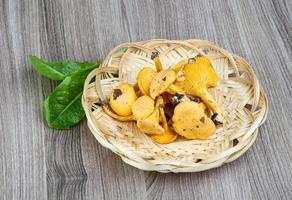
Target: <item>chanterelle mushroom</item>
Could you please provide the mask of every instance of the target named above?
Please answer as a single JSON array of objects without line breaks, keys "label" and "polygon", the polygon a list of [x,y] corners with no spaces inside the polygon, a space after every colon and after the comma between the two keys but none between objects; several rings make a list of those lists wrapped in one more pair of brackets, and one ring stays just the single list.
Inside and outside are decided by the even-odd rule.
[{"label": "chanterelle mushroom", "polygon": [[198,85],[206,87],[214,87],[217,85],[218,79],[218,78],[212,66],[210,61],[207,57],[203,56],[200,56],[195,58],[194,62],[192,61],[191,61],[187,64],[184,66],[183,71],[186,78],[186,79],[193,80],[193,82],[196,81]]},{"label": "chanterelle mushroom", "polygon": [[175,95],[176,94],[185,94],[184,90],[174,84],[171,84],[166,90],[167,93]]},{"label": "chanterelle mushroom", "polygon": [[175,94],[170,100],[173,105],[175,105],[179,103],[179,102],[188,101],[193,101],[199,104],[199,105],[204,111],[207,116],[210,117],[210,112],[207,106],[202,102],[200,98],[196,96],[192,96],[183,94],[177,94],[179,93]]},{"label": "chanterelle mushroom", "polygon": [[158,134],[162,134],[164,131],[164,130],[159,124],[159,102],[156,102],[155,107],[153,113],[149,116],[145,118],[141,118],[137,120],[137,127],[143,132],[147,134],[154,134],[154,135]]},{"label": "chanterelle mushroom", "polygon": [[172,71],[173,69],[177,74],[188,62],[188,60],[183,60],[177,63],[177,64],[172,67]]},{"label": "chanterelle mushroom", "polygon": [[152,52],[151,59],[155,61],[154,62],[156,67],[157,72],[159,72],[163,70],[162,64],[159,57],[159,52],[155,51],[156,52]]},{"label": "chanterelle mushroom", "polygon": [[213,87],[217,86],[218,78],[211,64],[210,60],[206,57],[197,57],[194,62],[190,62],[184,66],[183,71],[185,79],[183,82],[186,93],[191,95],[200,97],[205,104],[214,112],[212,113],[217,113],[217,119],[215,120],[222,122],[223,118],[221,109],[220,108],[216,103],[212,96],[209,93],[207,89],[209,87]]},{"label": "chanterelle mushroom", "polygon": [[135,102],[132,107],[132,111],[133,115],[136,119],[139,119],[147,117],[152,113],[153,113],[154,109],[154,105],[155,103],[153,99],[148,96],[140,96]]},{"label": "chanterelle mushroom", "polygon": [[134,90],[133,86],[127,83],[123,83],[113,89],[110,95],[110,100],[109,102],[110,106],[114,112],[121,116],[128,116],[132,114],[132,106],[136,100],[137,98],[136,94]]},{"label": "chanterelle mushroom", "polygon": [[158,143],[165,144],[169,143],[173,141],[177,138],[177,134],[169,128],[165,114],[163,106],[164,106],[162,97],[160,95],[157,100],[158,105],[159,103],[159,108],[160,114],[162,121],[162,125],[164,129],[164,133],[163,133],[159,135],[155,135],[151,136],[152,139]]},{"label": "chanterelle mushroom", "polygon": [[137,76],[137,83],[139,88],[143,95],[149,95],[149,90],[151,83],[153,79],[156,75],[157,74],[156,70],[155,70],[150,67],[143,67],[139,72]]},{"label": "chanterelle mushroom", "polygon": [[158,73],[153,79],[150,86],[150,96],[154,99],[161,94],[166,91],[166,90],[171,84],[175,82],[176,78],[176,74],[173,70],[169,69],[165,69]]},{"label": "chanterelle mushroom", "polygon": [[102,106],[104,112],[111,117],[120,121],[134,121],[135,119],[136,118],[132,115],[126,116],[121,116],[111,111],[109,107],[107,105],[103,105],[105,106]]},{"label": "chanterelle mushroom", "polygon": [[174,114],[172,118],[173,126],[174,130],[180,135],[188,139],[207,139],[207,138],[215,133],[216,128],[214,124],[211,119],[207,117],[203,110],[198,103],[191,101],[185,101],[180,103],[175,107]]},{"label": "chanterelle mushroom", "polygon": [[[159,95],[166,91],[167,93],[174,94],[178,93],[183,94],[184,94],[184,91],[180,88],[173,84],[176,78],[176,75],[188,61],[184,60],[175,65],[172,69],[164,70],[163,69],[161,62],[159,58],[159,53],[157,52],[153,52],[151,58],[154,60],[157,71],[157,72],[161,72],[156,76],[153,82],[152,88],[150,85],[150,90],[152,89],[152,92],[150,91],[150,95],[153,99],[154,98]],[[153,90],[154,87],[158,88],[156,89],[158,90]],[[166,81],[166,80],[169,76],[169,81]],[[162,73],[161,71],[163,70],[164,72]],[[156,87],[159,85],[160,85],[160,87]],[[154,82],[157,81],[156,83]]]}]

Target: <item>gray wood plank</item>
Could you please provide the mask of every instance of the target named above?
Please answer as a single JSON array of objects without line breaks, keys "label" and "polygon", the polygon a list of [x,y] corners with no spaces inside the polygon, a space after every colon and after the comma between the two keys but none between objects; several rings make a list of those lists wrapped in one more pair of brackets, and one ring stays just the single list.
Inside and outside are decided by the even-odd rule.
[{"label": "gray wood plank", "polygon": [[0,163],[1,167],[0,174],[0,199],[46,199],[46,177],[45,150],[43,121],[41,112],[43,96],[41,88],[41,79],[32,69],[28,63],[28,59],[27,55],[31,52],[40,52],[39,39],[40,35],[38,31],[39,27],[38,21],[39,15],[39,10],[37,5],[32,0],[25,3],[21,1],[0,1],[0,71],[1,69],[0,78],[1,81],[0,86],[1,93],[0,98],[0,145],[1,151]]},{"label": "gray wood plank", "polygon": [[83,135],[85,135],[82,140],[83,147],[85,147],[83,151],[83,155],[85,166],[86,171],[88,175],[87,186],[85,190],[87,195],[88,199],[94,198],[99,199],[143,199],[146,195],[144,176],[143,172],[128,165],[122,162],[120,158],[114,154],[97,143],[92,135],[88,130],[84,130]]},{"label": "gray wood plank", "polygon": [[[81,150],[81,145],[80,130],[83,127],[77,126],[72,129],[64,131],[60,131],[49,129],[45,126],[46,155],[47,173],[46,171],[47,179],[47,183],[48,199],[82,199],[85,197],[85,193],[84,189],[86,185],[87,175],[84,168]],[[81,52],[80,49],[68,44],[74,44],[74,41],[70,41],[75,30],[66,33],[64,26],[65,22],[64,15],[66,9],[62,5],[62,1],[44,1],[39,3],[41,19],[40,20],[40,31],[42,36],[40,39],[41,50],[40,55],[43,57],[54,60],[71,59],[77,59],[74,54],[67,52],[71,49]],[[56,82],[51,82],[46,79],[43,83],[43,92],[47,97],[49,94],[57,84]],[[64,35],[68,33],[68,37]],[[70,46],[73,48],[68,48]]]},{"label": "gray wood plank", "polygon": [[[292,199],[292,139],[291,135],[292,125],[292,14],[292,1],[253,0],[239,1],[228,0],[224,1],[204,0],[166,1],[161,0],[155,1],[106,0],[98,1],[92,0],[84,1],[80,0],[44,1],[31,0],[25,1],[16,0],[12,1],[1,0],[0,5],[0,92],[0,182],[0,199]],[[270,99],[270,112],[266,123],[262,126],[257,140],[248,152],[234,162],[206,172],[179,174],[162,174],[154,172],[144,172],[131,167],[121,161],[118,156],[98,144],[86,126],[85,120],[79,125],[67,131],[58,131],[46,128],[42,114],[43,101],[57,84],[37,74],[30,66],[27,55],[32,53],[51,60],[73,59],[93,61],[104,58],[113,47],[124,42],[152,39],[153,38],[182,39],[199,38],[211,40],[230,51],[243,56],[252,65]]]}]

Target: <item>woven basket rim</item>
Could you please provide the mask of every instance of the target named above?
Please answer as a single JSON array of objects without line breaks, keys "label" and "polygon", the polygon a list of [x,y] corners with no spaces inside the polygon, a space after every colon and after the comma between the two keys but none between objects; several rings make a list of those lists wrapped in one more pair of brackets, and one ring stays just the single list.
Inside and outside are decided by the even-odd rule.
[{"label": "woven basket rim", "polygon": [[[206,40],[193,39],[187,40],[177,40],[155,39],[153,40],[141,41],[133,43],[124,43],[117,46],[111,50],[104,60],[99,68],[92,71],[88,76],[85,82],[83,91],[82,102],[88,121],[88,126],[91,131],[100,144],[109,149],[121,157],[123,161],[142,170],[164,172],[195,172],[202,171],[221,166],[222,164],[230,162],[236,159],[249,149],[249,148],[254,142],[258,133],[258,128],[266,119],[268,111],[268,101],[266,95],[257,78],[252,68],[245,59],[237,55],[232,54],[225,50]],[[103,89],[100,83],[101,79],[101,74],[109,72],[119,72],[119,78],[123,77],[121,63],[123,63],[126,57],[131,55],[128,49],[136,49],[149,54],[159,47],[164,45],[169,46],[169,48],[162,53],[166,54],[170,52],[174,49],[182,47],[187,48],[202,55],[207,56],[201,48],[201,47],[208,48],[218,52],[222,57],[227,58],[235,74],[235,78],[229,78],[229,80],[234,80],[248,84],[249,84],[252,89],[253,93],[251,113],[257,113],[256,116],[251,116],[255,119],[247,131],[237,145],[231,147],[213,157],[206,159],[202,162],[186,161],[182,162],[173,160],[171,161],[166,161],[157,159],[153,161],[148,160],[138,155],[128,148],[113,139],[109,140],[104,134],[100,127],[97,127],[92,111],[92,103],[87,94],[90,88],[94,88],[100,98],[104,98]],[[123,48],[127,48],[123,54],[119,63],[119,66],[110,66],[110,63],[114,54]],[[244,72],[250,76],[249,80],[245,79],[240,76],[240,72]],[[261,102],[260,109],[257,114],[259,102]],[[95,78],[95,82],[91,83],[93,78]]]}]

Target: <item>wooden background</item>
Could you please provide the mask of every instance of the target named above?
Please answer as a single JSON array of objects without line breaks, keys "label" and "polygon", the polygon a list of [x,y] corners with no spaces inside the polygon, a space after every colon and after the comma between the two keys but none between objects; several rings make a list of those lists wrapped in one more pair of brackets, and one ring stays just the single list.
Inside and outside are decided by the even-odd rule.
[{"label": "wooden background", "polygon": [[[251,0],[197,1],[187,0],[183,1],[165,0],[154,1],[114,0],[0,0],[0,161],[0,199],[26,199],[30,200],[61,199],[168,199],[243,199],[292,199],[292,64],[291,60],[292,50],[292,0]],[[125,164],[115,155],[97,143],[86,126],[85,120],[79,125],[67,131],[59,131],[48,129],[44,123],[43,112],[43,101],[57,84],[41,76],[32,68],[27,57],[30,53],[52,60],[72,59],[94,61],[102,58],[114,47],[123,42],[144,40],[154,38],[181,39],[197,38],[207,39],[215,42],[222,47],[247,59],[253,67],[268,95],[270,111],[266,122],[260,129],[260,134],[251,149],[236,161],[216,169],[200,173],[170,174],[163,174],[152,172],[143,172]]]}]

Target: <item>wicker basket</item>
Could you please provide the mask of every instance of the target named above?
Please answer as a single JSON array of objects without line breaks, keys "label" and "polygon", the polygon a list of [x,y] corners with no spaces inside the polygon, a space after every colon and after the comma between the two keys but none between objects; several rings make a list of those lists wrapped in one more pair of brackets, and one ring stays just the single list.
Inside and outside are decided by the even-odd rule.
[{"label": "wicker basket", "polygon": [[[211,42],[203,40],[192,39],[184,41],[168,40],[153,40],[134,43],[128,43],[119,45],[110,52],[102,64],[100,68],[93,71],[89,74],[85,83],[82,102],[88,121],[88,125],[93,134],[100,144],[109,149],[120,156],[124,162],[143,170],[166,172],[196,172],[218,167],[225,163],[231,162],[239,157],[252,145],[256,138],[258,133],[258,127],[265,121],[268,109],[266,96],[249,64],[241,57],[229,53],[225,50],[216,46]],[[169,144],[159,144],[152,141],[151,138],[137,129],[135,122],[120,122],[113,119],[104,113],[102,109],[96,104],[100,99],[105,99],[113,88],[123,82],[135,83],[137,74],[142,67],[147,66],[155,67],[153,61],[150,57],[153,51],[159,51],[162,63],[165,68],[172,66],[182,60],[190,58],[199,54],[208,56],[211,60],[213,66],[220,79],[218,87],[209,90],[223,111],[225,122],[222,127],[217,129],[215,134],[207,140],[188,140],[181,138]],[[113,75],[113,73],[117,73],[119,77]]]}]

